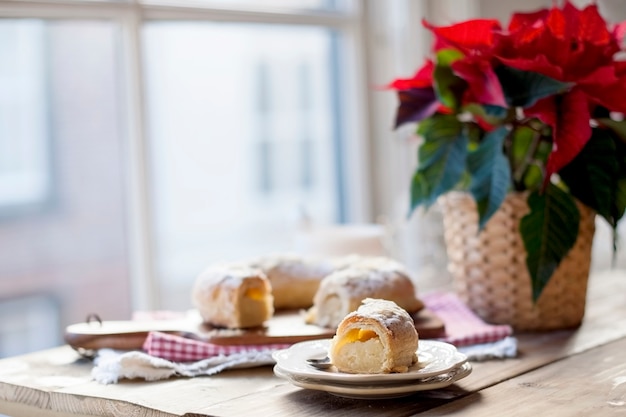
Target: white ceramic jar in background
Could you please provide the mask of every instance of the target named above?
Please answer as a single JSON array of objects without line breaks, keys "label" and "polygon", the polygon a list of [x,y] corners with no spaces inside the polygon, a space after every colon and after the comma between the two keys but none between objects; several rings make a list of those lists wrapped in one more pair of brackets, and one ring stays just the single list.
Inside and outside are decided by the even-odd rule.
[{"label": "white ceramic jar in background", "polygon": [[392,256],[391,244],[392,238],[384,225],[376,224],[343,224],[323,226],[309,225],[304,226],[295,234],[293,242],[294,250],[299,253],[320,256],[338,256],[356,254],[371,256]]}]

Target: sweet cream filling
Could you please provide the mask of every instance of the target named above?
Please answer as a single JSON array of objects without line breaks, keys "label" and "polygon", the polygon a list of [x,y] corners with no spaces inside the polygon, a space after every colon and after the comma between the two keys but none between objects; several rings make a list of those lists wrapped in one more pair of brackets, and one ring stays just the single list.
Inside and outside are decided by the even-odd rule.
[{"label": "sweet cream filling", "polygon": [[325,311],[328,313],[321,317],[317,317],[317,324],[324,327],[336,327],[346,314],[341,298],[336,294],[330,294],[318,305],[318,311]]},{"label": "sweet cream filling", "polygon": [[379,373],[383,371],[384,364],[385,360],[384,347],[378,336],[370,337],[369,331],[362,334],[363,339],[359,340],[358,337],[359,330],[354,331],[355,339],[351,342],[346,341],[339,349],[335,350],[333,355],[331,355],[331,360],[340,371],[354,373]]},{"label": "sweet cream filling", "polygon": [[266,295],[264,290],[260,288],[254,287],[250,287],[252,288],[247,288],[244,293],[244,297],[257,301],[261,301],[264,300],[265,296]]},{"label": "sweet cream filling", "polygon": [[378,335],[375,331],[367,329],[360,329],[356,328],[350,330],[343,335],[337,343],[336,348],[338,350],[345,346],[346,344],[358,342],[362,343],[374,338],[378,339]]}]

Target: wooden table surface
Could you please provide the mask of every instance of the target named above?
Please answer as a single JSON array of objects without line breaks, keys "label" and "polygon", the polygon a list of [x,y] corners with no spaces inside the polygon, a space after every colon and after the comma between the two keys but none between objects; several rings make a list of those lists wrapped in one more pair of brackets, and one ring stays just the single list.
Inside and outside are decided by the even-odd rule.
[{"label": "wooden table surface", "polygon": [[474,370],[470,376],[445,389],[421,392],[404,398],[380,400],[358,400],[342,398],[323,392],[297,388],[273,375],[271,367],[228,371],[213,376],[188,379],[180,378],[154,382],[126,381],[111,385],[101,385],[91,380],[90,373],[92,365],[66,346],[17,357],[0,360],[0,413],[15,416],[214,416],[379,416],[439,415],[480,416],[626,416],[626,271],[598,274],[591,276],[586,317],[580,329],[534,334],[518,334],[519,352],[518,358],[473,363]]}]

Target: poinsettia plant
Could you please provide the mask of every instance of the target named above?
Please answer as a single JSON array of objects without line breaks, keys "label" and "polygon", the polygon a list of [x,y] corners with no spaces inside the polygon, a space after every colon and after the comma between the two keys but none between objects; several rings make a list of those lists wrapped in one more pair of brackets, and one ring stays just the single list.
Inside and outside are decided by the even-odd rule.
[{"label": "poinsettia plant", "polygon": [[532,280],[533,298],[537,299],[560,262],[577,240],[580,218],[575,199],[591,207],[613,227],[614,249],[617,237],[616,227],[626,208],[626,66],[622,43],[626,30],[626,22],[610,25],[601,16],[595,4],[579,9],[566,0],[562,5],[527,13],[514,13],[505,29],[498,20],[478,19],[443,27],[422,22],[434,35],[432,55],[412,78],[395,80],[390,85],[399,95],[395,127],[412,122],[418,122],[417,134],[422,138],[418,152],[418,165],[411,182],[411,211],[420,206],[430,207],[441,194],[458,189],[470,192],[477,204],[481,229],[511,191],[528,191],[529,212],[521,221],[519,229],[527,252],[527,266]]}]

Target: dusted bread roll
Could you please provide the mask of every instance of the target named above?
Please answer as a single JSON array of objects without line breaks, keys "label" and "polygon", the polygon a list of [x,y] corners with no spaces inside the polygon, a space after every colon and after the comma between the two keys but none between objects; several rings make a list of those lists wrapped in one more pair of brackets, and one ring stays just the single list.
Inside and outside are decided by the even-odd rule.
[{"label": "dusted bread roll", "polygon": [[406,372],[417,360],[418,336],[413,320],[409,314],[392,301],[368,298],[364,300],[362,305],[355,311],[347,315],[339,325],[337,331],[330,344],[329,357],[334,366],[341,372],[374,374],[379,373]]},{"label": "dusted bread roll", "polygon": [[292,309],[309,308],[313,303],[313,299],[322,279],[334,270],[334,265],[330,260],[326,260],[304,257],[293,254],[282,254],[280,255],[271,255],[259,258],[250,262],[249,266],[261,269],[270,281],[275,309]]},{"label": "dusted bread roll", "polygon": [[270,283],[262,271],[239,265],[216,265],[206,269],[197,277],[192,290],[192,299],[204,322],[216,326],[231,328],[243,328],[259,326],[272,317],[273,313],[273,306]]},{"label": "dusted bread roll", "polygon": [[349,255],[333,258],[333,263],[336,270],[346,269],[352,267],[358,267],[370,269],[383,269],[388,270],[393,269],[405,272],[405,267],[399,262],[391,258],[382,256],[366,256],[358,254]]},{"label": "dusted bread roll", "polygon": [[393,301],[410,313],[417,312],[425,306],[416,296],[416,291],[412,281],[400,263],[387,258],[364,258],[348,267],[334,272],[323,279],[314,298],[314,306],[307,312],[306,321],[323,327],[336,328],[342,319],[349,313],[357,309],[364,298],[378,298]]}]

